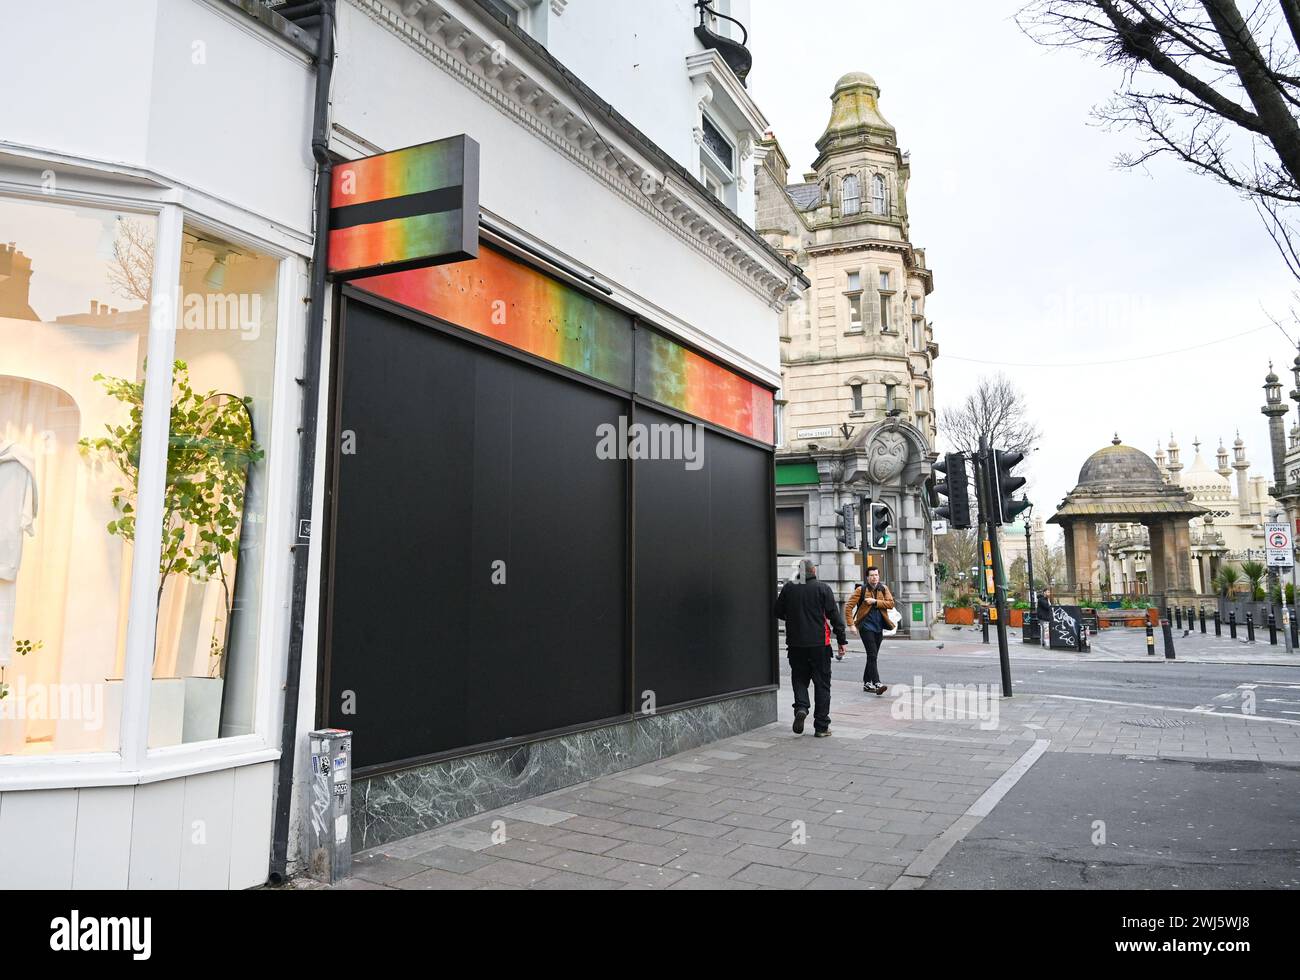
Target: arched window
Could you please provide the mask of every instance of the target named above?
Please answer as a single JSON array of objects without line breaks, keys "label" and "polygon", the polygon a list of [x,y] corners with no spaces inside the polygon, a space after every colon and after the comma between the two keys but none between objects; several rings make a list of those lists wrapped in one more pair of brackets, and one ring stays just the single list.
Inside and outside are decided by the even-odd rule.
[{"label": "arched window", "polygon": [[859,180],[856,175],[850,174],[843,177],[842,188],[842,214],[849,215],[860,213],[861,208],[861,198]]},{"label": "arched window", "polygon": [[882,175],[878,174],[873,177],[873,207],[874,213],[883,215],[887,213],[887,194],[885,178]]}]

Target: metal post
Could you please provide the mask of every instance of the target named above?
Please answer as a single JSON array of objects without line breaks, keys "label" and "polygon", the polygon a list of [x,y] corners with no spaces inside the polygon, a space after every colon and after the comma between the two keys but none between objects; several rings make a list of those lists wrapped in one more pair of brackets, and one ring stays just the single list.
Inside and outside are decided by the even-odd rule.
[{"label": "metal post", "polygon": [[1148,619],[1146,627],[1146,637],[1147,651],[1149,656],[1155,656],[1155,647],[1154,630]]},{"label": "metal post", "polygon": [[990,641],[989,628],[989,621],[988,608],[986,605],[981,607],[982,642],[988,645]]},{"label": "metal post", "polygon": [[1167,619],[1162,621],[1162,626],[1164,646],[1164,655],[1166,660],[1174,660],[1175,656],[1174,641],[1170,623]]},{"label": "metal post", "polygon": [[1292,564],[1292,584],[1293,590],[1291,616],[1291,650],[1300,649],[1300,588],[1296,585],[1297,575],[1296,563]]},{"label": "metal post", "polygon": [[1275,615],[1271,607],[1268,614],[1268,627],[1271,646],[1277,646],[1277,632]]},{"label": "metal post", "polygon": [[1028,589],[1029,601],[1031,608],[1036,608],[1036,590],[1034,585],[1034,581],[1032,559],[1032,541],[1030,520],[1027,514],[1024,524],[1026,535],[1026,546],[1027,570],[1029,587]]},{"label": "metal post", "polygon": [[1004,697],[1012,697],[1012,686],[1007,629],[1006,583],[1003,573],[998,536],[998,526],[994,513],[997,509],[991,448],[987,437],[982,435],[976,465],[978,475],[977,486],[982,490],[981,519],[986,523],[994,573],[994,600],[997,613],[997,631],[1001,672],[1002,693]]},{"label": "metal post", "polygon": [[1247,634],[1247,638],[1248,642],[1253,643],[1255,642],[1253,612],[1248,611],[1246,616]]},{"label": "metal post", "polygon": [[1236,612],[1234,608],[1229,614],[1229,619],[1230,639],[1237,640],[1237,631]]},{"label": "metal post", "polygon": [[1182,619],[1183,611],[1181,607],[1175,607],[1174,610],[1176,628],[1181,630],[1183,628],[1182,623]]},{"label": "metal post", "polygon": [[1217,607],[1213,612],[1214,631],[1216,637],[1222,637],[1222,625]]},{"label": "metal post", "polygon": [[1206,619],[1204,606],[1202,605],[1199,611],[1199,616],[1200,634],[1205,635],[1207,631]]}]

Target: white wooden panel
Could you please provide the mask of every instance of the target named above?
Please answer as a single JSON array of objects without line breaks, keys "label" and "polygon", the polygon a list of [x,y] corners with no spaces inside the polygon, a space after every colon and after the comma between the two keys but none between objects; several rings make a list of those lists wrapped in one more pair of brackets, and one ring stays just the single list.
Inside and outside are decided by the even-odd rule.
[{"label": "white wooden panel", "polygon": [[72,887],[79,889],[124,889],[128,887],[129,877],[131,828],[136,786],[80,788],[76,816],[74,864]]},{"label": "white wooden panel", "polygon": [[185,778],[185,800],[181,831],[181,862],[180,887],[186,889],[224,889],[228,888],[231,838],[231,820],[234,801],[234,769],[191,776]]},{"label": "white wooden panel", "polygon": [[67,889],[72,886],[74,841],[78,790],[73,789],[12,792],[0,795],[0,889]]},{"label": "white wooden panel", "polygon": [[177,779],[141,785],[136,789],[131,837],[129,889],[178,889],[180,881],[181,829],[184,809],[185,779]]},{"label": "white wooden panel", "polygon": [[245,889],[265,883],[269,870],[269,858],[273,826],[274,763],[243,767],[235,770],[235,786],[229,881],[230,889]]}]

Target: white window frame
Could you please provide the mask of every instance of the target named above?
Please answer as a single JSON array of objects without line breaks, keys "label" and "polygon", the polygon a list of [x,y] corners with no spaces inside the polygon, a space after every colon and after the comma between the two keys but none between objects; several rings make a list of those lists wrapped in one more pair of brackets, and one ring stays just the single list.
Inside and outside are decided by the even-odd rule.
[{"label": "white window frame", "polygon": [[874,213],[885,216],[888,212],[889,198],[887,184],[883,175],[875,174],[872,180],[872,205]]},{"label": "white window frame", "polygon": [[[861,211],[861,197],[860,180],[854,173],[846,174],[841,183],[841,214],[846,215],[858,215]],[[853,194],[848,193],[851,185]]]},{"label": "white window frame", "polygon": [[[305,350],[306,312],[302,302],[310,243],[285,232],[282,227],[179,184],[167,186],[155,175],[146,183],[136,171],[61,158],[54,160],[33,159],[26,167],[0,163],[0,197],[150,215],[156,219],[154,261],[138,484],[137,532],[132,555],[119,740],[117,750],[40,755],[0,755],[0,793],[22,790],[137,785],[277,760],[280,756],[281,675],[287,643],[292,569],[291,552],[299,459],[297,431],[301,405],[295,378]],[[182,235],[185,228],[207,231],[279,261],[275,360],[270,432],[264,436],[268,457],[266,547],[262,570],[255,689],[254,731],[249,734],[153,749],[147,747],[162,528],[162,502],[168,447],[177,308],[173,295],[181,283]],[[31,181],[49,168],[60,175],[55,194]]]}]

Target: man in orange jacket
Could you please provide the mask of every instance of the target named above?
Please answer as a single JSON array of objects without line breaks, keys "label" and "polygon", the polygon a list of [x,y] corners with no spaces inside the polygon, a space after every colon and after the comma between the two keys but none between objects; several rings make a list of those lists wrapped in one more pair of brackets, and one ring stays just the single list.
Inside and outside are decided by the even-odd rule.
[{"label": "man in orange jacket", "polygon": [[883,695],[889,688],[880,681],[877,661],[885,630],[892,627],[883,613],[896,607],[889,588],[881,583],[879,568],[869,568],[866,584],[856,589],[846,606],[845,618],[850,627],[857,628],[866,648],[867,662],[864,674],[864,692]]}]

